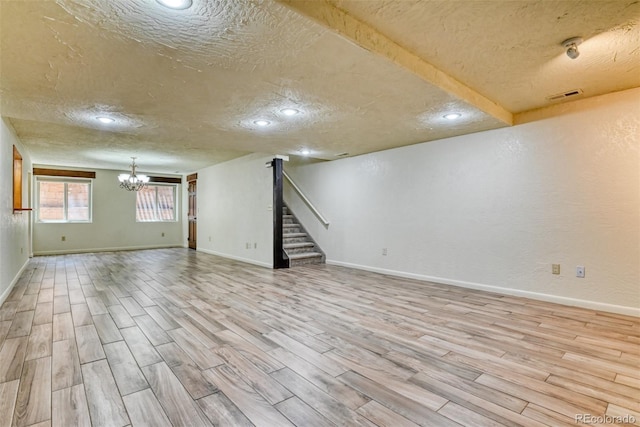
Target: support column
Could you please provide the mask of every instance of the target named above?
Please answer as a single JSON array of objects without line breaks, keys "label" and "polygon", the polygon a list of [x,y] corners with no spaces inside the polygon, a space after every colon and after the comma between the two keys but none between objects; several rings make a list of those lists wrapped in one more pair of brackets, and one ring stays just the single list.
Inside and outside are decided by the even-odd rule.
[{"label": "support column", "polygon": [[283,208],[284,204],[283,197],[283,160],[279,158],[274,158],[271,163],[273,171],[273,258],[273,269],[289,268],[289,260],[283,249]]}]

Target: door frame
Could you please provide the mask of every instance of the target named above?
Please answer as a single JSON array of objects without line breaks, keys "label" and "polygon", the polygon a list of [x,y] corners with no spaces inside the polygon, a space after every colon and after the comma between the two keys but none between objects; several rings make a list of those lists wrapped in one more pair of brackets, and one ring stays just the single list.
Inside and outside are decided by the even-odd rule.
[{"label": "door frame", "polygon": [[187,176],[187,214],[188,248],[197,250],[197,212],[198,214],[197,205],[197,173],[195,173]]}]

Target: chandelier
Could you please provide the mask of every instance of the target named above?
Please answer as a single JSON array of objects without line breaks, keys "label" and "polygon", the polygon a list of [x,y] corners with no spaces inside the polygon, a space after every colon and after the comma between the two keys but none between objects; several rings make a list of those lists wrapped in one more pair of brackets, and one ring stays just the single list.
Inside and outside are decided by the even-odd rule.
[{"label": "chandelier", "polygon": [[144,188],[149,181],[149,177],[145,175],[136,175],[136,166],[135,161],[136,157],[132,157],[131,172],[130,174],[121,174],[117,177],[120,182],[120,187],[129,191],[138,191]]}]

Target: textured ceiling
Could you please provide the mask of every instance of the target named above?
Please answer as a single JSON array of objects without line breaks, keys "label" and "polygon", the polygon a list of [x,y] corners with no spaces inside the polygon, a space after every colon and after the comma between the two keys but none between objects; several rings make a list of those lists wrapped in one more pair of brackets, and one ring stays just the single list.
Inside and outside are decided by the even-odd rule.
[{"label": "textured ceiling", "polygon": [[[172,12],[152,0],[0,1],[0,106],[2,116],[8,117],[37,164],[126,169],[130,156],[137,156],[141,170],[157,172],[188,172],[251,152],[294,154],[309,148],[313,157],[331,160],[341,153],[358,154],[505,126],[512,122],[512,114],[548,105],[545,96],[579,87],[590,96],[640,85],[638,5],[625,1],[604,2],[454,1],[322,1],[196,0],[190,9]],[[576,34],[585,37],[579,60],[567,59],[559,42]],[[447,121],[442,115],[454,111],[464,114],[459,121]],[[117,120],[113,125],[100,124],[95,117],[107,115]],[[288,118],[279,111],[285,108],[298,108],[299,114]],[[254,120],[270,120],[271,126],[258,127]]]},{"label": "textured ceiling", "polygon": [[[640,2],[633,0],[510,1],[490,0],[457,1],[409,0],[396,1],[380,0],[330,0],[331,4],[373,27],[405,48],[515,113],[548,106],[547,96],[582,88],[585,98],[640,86]],[[582,55],[575,61],[567,57],[560,43],[574,36],[582,37],[584,41],[578,48]]]}]

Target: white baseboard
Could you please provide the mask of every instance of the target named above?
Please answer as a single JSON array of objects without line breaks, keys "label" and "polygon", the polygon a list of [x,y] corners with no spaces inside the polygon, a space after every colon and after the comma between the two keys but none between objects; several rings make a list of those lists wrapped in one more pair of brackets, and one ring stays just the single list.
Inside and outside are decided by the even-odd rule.
[{"label": "white baseboard", "polygon": [[267,263],[251,259],[244,258],[228,254],[206,249],[200,248],[196,248],[197,251],[226,258],[259,266],[269,268],[273,268],[272,263]]},{"label": "white baseboard", "polygon": [[560,296],[489,285],[477,283],[444,278],[386,269],[356,264],[333,260],[326,260],[327,264],[346,267],[378,273],[393,276],[437,283],[472,289],[480,290],[502,294],[523,297],[543,301],[578,307],[632,316],[640,317],[640,308],[636,307],[624,306],[616,305],[593,301]]},{"label": "white baseboard", "polygon": [[34,256],[58,255],[73,254],[84,253],[105,252],[128,251],[140,250],[155,249],[160,249],[182,247],[178,244],[171,244],[167,245],[157,245],[139,246],[117,247],[98,248],[76,249],[63,250],[43,251],[34,251]]},{"label": "white baseboard", "polygon": [[27,266],[29,262],[29,259],[27,259],[15,276],[8,287],[0,296],[0,306],[3,304],[8,297],[14,287]]}]

